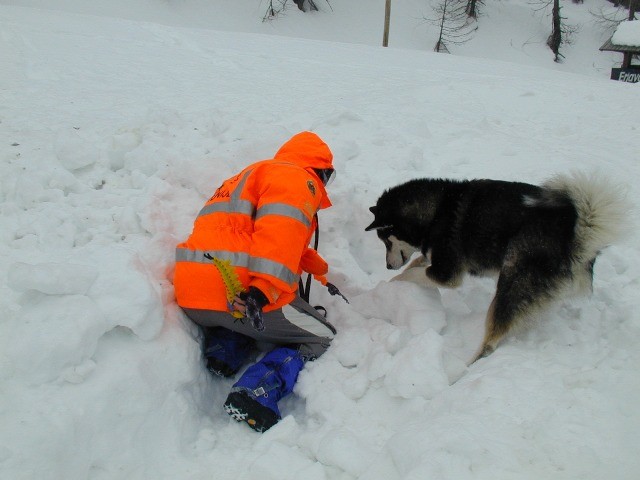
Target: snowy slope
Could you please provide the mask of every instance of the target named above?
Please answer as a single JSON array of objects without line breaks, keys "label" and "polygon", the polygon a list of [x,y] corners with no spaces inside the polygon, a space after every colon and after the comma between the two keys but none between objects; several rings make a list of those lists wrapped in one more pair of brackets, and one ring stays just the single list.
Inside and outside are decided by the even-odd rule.
[{"label": "snowy slope", "polygon": [[[382,244],[363,228],[372,220],[368,208],[385,188],[416,176],[483,177],[538,182],[555,173],[578,169],[601,172],[628,190],[630,202],[638,205],[638,130],[632,121],[640,106],[637,86],[608,81],[608,75],[578,75],[536,66],[404,49],[178,27],[154,23],[2,5],[0,9],[1,50],[0,93],[0,309],[0,471],[2,478],[129,479],[165,478],[198,479],[292,478],[323,479],[635,479],[640,468],[636,447],[640,441],[639,300],[640,257],[635,210],[629,215],[630,237],[604,251],[597,263],[593,297],[564,300],[542,316],[531,329],[509,337],[494,354],[466,369],[465,364],[481,341],[483,318],[494,288],[492,279],[468,279],[458,291],[431,291],[389,280]],[[313,129],[331,145],[339,175],[329,190],[334,206],[321,214],[321,252],[331,264],[329,277],[352,302],[348,305],[314,285],[314,300],[325,305],[340,333],[327,353],[303,371],[294,395],[283,402],[284,421],[261,436],[229,419],[221,407],[233,380],[212,379],[201,364],[197,332],[173,304],[171,277],[174,245],[189,233],[194,215],[221,180],[253,160],[270,157],[292,133]]]},{"label": "snowy slope", "polygon": [[[302,13],[288,0],[286,9],[274,19],[263,22],[270,0],[42,0],[2,0],[0,4],[25,6],[151,22],[174,26],[272,35],[378,46],[382,45],[385,0],[317,0],[318,12]],[[553,54],[545,43],[551,32],[551,7],[544,7],[544,1],[526,0],[486,0],[478,5],[478,31],[461,45],[450,44],[449,49],[454,55],[505,61],[531,66],[540,66],[554,70],[608,78],[611,67],[618,67],[623,58],[621,54],[610,52],[600,52],[599,48],[613,33],[613,26],[600,20],[602,14],[621,20],[627,17],[626,10],[618,9],[606,0],[585,0],[580,3],[561,1],[561,13],[565,27],[575,32],[567,38],[568,44],[561,46],[562,63],[554,63]],[[432,52],[438,39],[439,24],[428,21],[439,18],[433,11],[438,0],[391,0],[389,47]],[[273,0],[273,6],[280,8],[281,0]]]}]

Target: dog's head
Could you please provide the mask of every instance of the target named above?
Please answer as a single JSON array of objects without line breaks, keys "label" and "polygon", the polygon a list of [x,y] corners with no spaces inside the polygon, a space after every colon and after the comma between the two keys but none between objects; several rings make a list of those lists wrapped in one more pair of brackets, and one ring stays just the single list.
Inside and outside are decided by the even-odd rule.
[{"label": "dog's head", "polygon": [[392,220],[391,215],[385,214],[385,209],[377,205],[370,207],[370,211],[375,215],[374,221],[364,230],[366,231],[375,230],[379,238],[384,244],[386,248],[386,264],[388,269],[398,270],[408,262],[413,253],[419,251],[419,247],[409,243],[411,237],[408,233],[408,225],[403,224],[397,220]]}]

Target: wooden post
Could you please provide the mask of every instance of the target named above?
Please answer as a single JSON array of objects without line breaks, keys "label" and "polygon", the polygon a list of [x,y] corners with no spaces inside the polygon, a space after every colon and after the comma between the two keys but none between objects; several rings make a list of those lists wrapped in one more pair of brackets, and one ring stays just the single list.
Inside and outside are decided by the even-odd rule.
[{"label": "wooden post", "polygon": [[384,24],[383,43],[383,47],[387,47],[388,45],[389,29],[390,18],[391,0],[385,0],[385,17]]},{"label": "wooden post", "polygon": [[[633,56],[632,52],[625,52],[623,57],[622,68],[630,68]],[[629,5],[629,13],[628,20],[631,21],[635,19],[635,15],[637,0],[630,0]]]}]

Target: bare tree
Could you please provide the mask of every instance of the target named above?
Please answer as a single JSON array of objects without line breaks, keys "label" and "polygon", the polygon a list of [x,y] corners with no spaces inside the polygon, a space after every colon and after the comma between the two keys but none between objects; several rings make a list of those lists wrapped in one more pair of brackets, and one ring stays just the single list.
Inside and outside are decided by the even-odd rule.
[{"label": "bare tree", "polygon": [[315,0],[292,0],[297,6],[299,10],[304,11],[302,12],[311,11],[317,11],[318,9],[314,1]]},{"label": "bare tree", "polygon": [[560,7],[559,0],[553,0],[552,17],[552,32],[547,40],[547,44],[553,52],[555,56],[554,61],[558,62],[561,55],[559,51],[563,40],[562,37],[562,18],[560,15]]},{"label": "bare tree", "polygon": [[578,31],[578,27],[574,25],[569,25],[563,21],[567,19],[561,16],[561,11],[560,0],[537,0],[531,3],[538,6],[537,11],[547,11],[551,6],[552,27],[552,31],[547,40],[547,44],[554,54],[554,61],[559,63],[564,56],[560,52],[560,48],[564,45],[571,44],[573,35]]},{"label": "bare tree", "polygon": [[275,0],[277,5],[274,5],[274,0],[269,0],[267,10],[263,18],[263,22],[272,19],[276,17],[285,10],[286,6],[287,0]]},{"label": "bare tree", "polygon": [[595,11],[589,11],[594,18],[595,23],[599,25],[607,34],[613,34],[617,27],[622,21],[629,20],[637,20],[636,10],[640,9],[640,0],[627,0],[625,5],[621,2],[615,3],[614,7],[605,8],[601,6]]},{"label": "bare tree", "polygon": [[594,22],[602,28],[606,33],[612,34],[621,21],[624,21],[627,17],[626,7],[618,5],[612,11],[611,7],[606,8],[600,7],[595,11],[589,11],[594,18]]},{"label": "bare tree", "polygon": [[477,26],[473,20],[468,17],[467,10],[467,0],[442,0],[433,7],[434,18],[425,18],[426,21],[438,27],[439,31],[438,39],[434,48],[435,52],[449,52],[448,46],[453,44],[457,45],[462,44],[471,39],[472,34],[477,30]]},{"label": "bare tree", "polygon": [[468,16],[472,18],[477,19],[480,14],[479,12],[479,8],[480,6],[484,6],[484,1],[482,0],[467,0],[467,2],[465,10]]},{"label": "bare tree", "polygon": [[[269,0],[268,3],[267,10],[263,18],[263,21],[271,20],[275,18],[286,10],[288,6],[288,0]],[[304,12],[313,11],[318,11],[319,9],[315,0],[291,0],[296,5],[298,9]],[[329,0],[325,0],[331,10],[332,8]]]}]

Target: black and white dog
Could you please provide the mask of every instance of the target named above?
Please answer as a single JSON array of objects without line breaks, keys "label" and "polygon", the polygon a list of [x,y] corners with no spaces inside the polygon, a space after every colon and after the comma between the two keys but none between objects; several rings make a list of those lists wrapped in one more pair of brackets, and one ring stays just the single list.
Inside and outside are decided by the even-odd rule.
[{"label": "black and white dog", "polygon": [[556,177],[541,186],[494,180],[459,181],[442,179],[416,179],[386,190],[370,210],[376,218],[365,230],[375,230],[386,247],[387,269],[398,269],[406,264],[414,252],[421,251],[421,255],[393,280],[404,280],[435,287],[457,287],[467,272],[473,275],[498,274],[496,292],[487,314],[484,341],[473,361],[490,354],[511,329],[564,293],[591,292],[594,263],[599,252],[622,234],[627,207],[622,192],[602,178],[575,173]]}]

